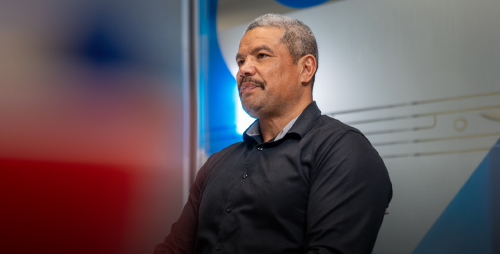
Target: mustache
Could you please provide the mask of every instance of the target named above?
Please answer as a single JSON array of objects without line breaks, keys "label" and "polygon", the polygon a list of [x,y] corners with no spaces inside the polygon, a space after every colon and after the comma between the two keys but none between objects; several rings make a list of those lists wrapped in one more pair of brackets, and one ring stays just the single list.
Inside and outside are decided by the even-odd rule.
[{"label": "mustache", "polygon": [[242,83],[243,83],[247,82],[252,83],[260,87],[265,87],[266,85],[267,84],[263,81],[258,80],[248,76],[243,77],[240,81],[239,85],[241,88]]}]

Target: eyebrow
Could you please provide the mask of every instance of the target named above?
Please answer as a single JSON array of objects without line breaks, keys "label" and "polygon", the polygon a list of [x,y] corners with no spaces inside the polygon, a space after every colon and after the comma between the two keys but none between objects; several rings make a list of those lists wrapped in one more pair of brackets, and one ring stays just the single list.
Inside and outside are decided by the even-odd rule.
[{"label": "eyebrow", "polygon": [[[254,54],[262,50],[264,50],[268,51],[273,54],[274,54],[274,52],[269,46],[265,45],[260,45],[262,46],[259,46],[251,50],[250,54]],[[238,60],[240,58],[244,58],[246,57],[242,54],[239,54],[239,52],[236,56],[236,60]]]}]

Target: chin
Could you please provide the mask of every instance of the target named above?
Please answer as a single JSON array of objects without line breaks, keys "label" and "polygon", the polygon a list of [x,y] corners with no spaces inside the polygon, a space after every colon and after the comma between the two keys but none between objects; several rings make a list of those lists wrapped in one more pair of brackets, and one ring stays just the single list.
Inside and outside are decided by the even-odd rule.
[{"label": "chin", "polygon": [[246,113],[252,117],[257,119],[259,118],[259,114],[257,113],[259,112],[258,108],[254,107],[251,107],[243,105],[243,108]]}]

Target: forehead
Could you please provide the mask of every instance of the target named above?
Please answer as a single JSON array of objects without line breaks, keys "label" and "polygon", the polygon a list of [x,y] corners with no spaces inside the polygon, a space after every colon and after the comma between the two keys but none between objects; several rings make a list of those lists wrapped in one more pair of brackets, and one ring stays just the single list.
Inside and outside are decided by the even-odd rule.
[{"label": "forehead", "polygon": [[254,47],[261,45],[267,45],[271,47],[277,47],[281,45],[280,38],[283,36],[284,30],[280,28],[274,27],[257,27],[245,33],[240,42],[239,47],[239,52],[246,49],[250,50]]}]

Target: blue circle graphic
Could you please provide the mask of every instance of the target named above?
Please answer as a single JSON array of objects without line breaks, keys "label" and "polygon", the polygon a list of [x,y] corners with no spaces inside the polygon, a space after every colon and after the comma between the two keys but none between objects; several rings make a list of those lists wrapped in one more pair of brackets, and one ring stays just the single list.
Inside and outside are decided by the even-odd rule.
[{"label": "blue circle graphic", "polygon": [[280,3],[289,7],[296,8],[303,8],[315,6],[323,3],[329,0],[274,0]]}]

